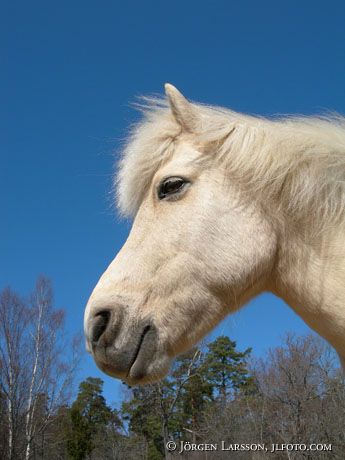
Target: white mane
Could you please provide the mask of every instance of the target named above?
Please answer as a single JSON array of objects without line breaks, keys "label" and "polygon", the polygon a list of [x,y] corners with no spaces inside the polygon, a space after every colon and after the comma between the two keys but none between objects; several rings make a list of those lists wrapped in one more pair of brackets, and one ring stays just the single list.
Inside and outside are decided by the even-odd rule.
[{"label": "white mane", "polygon": [[[194,136],[197,145],[204,145],[208,161],[218,162],[228,169],[232,181],[236,181],[245,190],[255,192],[256,197],[265,195],[265,202],[272,198],[289,217],[297,222],[310,216],[322,226],[335,221],[345,221],[345,118],[340,116],[318,117],[288,117],[273,119],[244,115],[223,108],[193,104],[193,109],[198,114],[199,124]],[[146,99],[147,105],[142,109],[144,118],[131,129],[115,179],[118,208],[123,215],[131,216],[135,215],[156,171],[173,154],[174,142],[181,133],[181,129],[164,100],[154,99]]]}]

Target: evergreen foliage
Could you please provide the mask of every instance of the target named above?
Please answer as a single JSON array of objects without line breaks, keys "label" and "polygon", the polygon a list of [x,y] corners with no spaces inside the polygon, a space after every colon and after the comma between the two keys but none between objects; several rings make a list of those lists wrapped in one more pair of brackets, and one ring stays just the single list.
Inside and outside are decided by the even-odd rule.
[{"label": "evergreen foliage", "polygon": [[84,381],[80,383],[78,395],[70,410],[70,422],[67,426],[67,451],[70,458],[74,460],[82,460],[86,458],[96,446],[95,441],[97,437],[108,425],[115,418],[119,427],[121,424],[116,413],[109,408],[102,393],[103,387],[103,381],[98,378],[89,377]]}]

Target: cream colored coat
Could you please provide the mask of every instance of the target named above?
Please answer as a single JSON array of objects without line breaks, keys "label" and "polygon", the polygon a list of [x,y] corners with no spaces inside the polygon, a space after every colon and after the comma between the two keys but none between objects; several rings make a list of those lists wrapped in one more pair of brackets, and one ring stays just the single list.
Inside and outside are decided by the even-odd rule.
[{"label": "cream colored coat", "polygon": [[[238,309],[250,299],[263,291],[270,291],[285,300],[308,325],[331,343],[345,364],[345,119],[295,118],[272,120],[247,116],[223,109],[190,103],[172,85],[165,85],[169,106],[159,101],[149,101],[142,122],[135,127],[128,140],[116,180],[117,197],[120,210],[135,217],[132,229],[126,243],[100,279],[91,296],[85,312],[85,332],[89,349],[101,369],[132,384],[153,381],[165,375],[174,356],[195,344],[228,314]],[[163,180],[170,177],[181,177],[187,182],[182,190],[166,199],[159,199],[157,192]]]}]

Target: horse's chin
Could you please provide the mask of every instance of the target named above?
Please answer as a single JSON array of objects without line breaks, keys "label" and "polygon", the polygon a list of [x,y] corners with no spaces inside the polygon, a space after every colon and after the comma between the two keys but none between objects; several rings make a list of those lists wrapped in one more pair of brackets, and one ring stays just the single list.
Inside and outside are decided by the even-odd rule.
[{"label": "horse's chin", "polygon": [[103,372],[112,377],[121,380],[130,386],[141,385],[152,383],[154,383],[165,377],[169,371],[172,359],[164,353],[162,354],[155,353],[150,360],[144,360],[139,357],[137,358],[128,370],[122,370],[118,363],[113,363],[108,358],[106,361],[98,359],[94,356],[96,364]]},{"label": "horse's chin", "polygon": [[170,368],[171,363],[171,359],[167,355],[163,355],[155,358],[154,360],[147,365],[147,369],[145,373],[142,372],[135,363],[134,363],[124,381],[129,385],[140,385],[145,384],[154,383],[160,380],[166,376]]}]

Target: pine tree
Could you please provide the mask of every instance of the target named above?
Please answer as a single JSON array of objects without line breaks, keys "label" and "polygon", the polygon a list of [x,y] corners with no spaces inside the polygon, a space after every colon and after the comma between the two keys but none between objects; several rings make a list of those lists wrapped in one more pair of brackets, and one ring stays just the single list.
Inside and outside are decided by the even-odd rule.
[{"label": "pine tree", "polygon": [[[78,395],[70,410],[70,418],[67,430],[67,450],[71,459],[78,460],[83,460],[91,453],[95,446],[95,442],[101,431],[105,431],[109,423],[114,421],[114,417],[118,418],[116,412],[111,410],[107,405],[105,399],[102,394],[103,384],[102,379],[90,377],[80,384]],[[118,419],[118,425],[120,426],[120,422]]]},{"label": "pine tree", "polygon": [[[148,454],[150,459],[157,460],[164,458],[164,446],[162,428],[161,410],[160,401],[160,392],[157,384],[131,388],[131,400],[122,403],[122,409],[123,419],[129,423],[129,430],[132,435],[143,436],[146,440],[148,447]],[[165,380],[161,385],[165,399],[166,395]]]},{"label": "pine tree", "polygon": [[226,399],[235,395],[240,390],[248,391],[253,384],[252,378],[249,374],[246,363],[247,358],[250,356],[251,348],[246,349],[243,353],[236,350],[236,342],[231,340],[226,336],[220,336],[213,342],[208,345],[208,350],[204,364],[205,372],[209,383],[213,386],[217,393],[222,399]]}]

